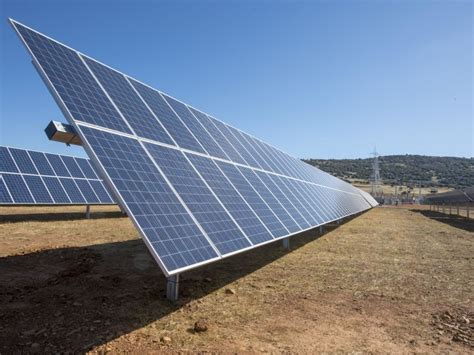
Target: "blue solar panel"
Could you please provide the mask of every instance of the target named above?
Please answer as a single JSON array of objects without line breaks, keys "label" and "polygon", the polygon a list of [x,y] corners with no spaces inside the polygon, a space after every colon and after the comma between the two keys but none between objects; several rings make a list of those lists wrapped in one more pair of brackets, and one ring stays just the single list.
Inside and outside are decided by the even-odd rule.
[{"label": "blue solar panel", "polygon": [[272,210],[278,218],[288,230],[292,233],[296,232],[302,229],[296,222],[282,204],[275,196],[271,191],[261,180],[254,171],[248,168],[238,167],[238,169],[247,180],[255,189],[258,193]]},{"label": "blue solar panel", "polygon": [[38,173],[26,150],[22,150],[14,148],[9,148],[9,150],[17,166],[21,173],[34,174],[38,174]]},{"label": "blue solar panel", "polygon": [[130,81],[150,108],[179,146],[183,148],[199,152],[204,153],[204,150],[191,133],[187,127],[183,124],[164,99],[159,92],[132,79]]},{"label": "blue solar panel", "polygon": [[47,189],[42,180],[39,176],[29,175],[23,175],[25,181],[28,186],[30,191],[34,198],[37,204],[49,204],[54,203]]},{"label": "blue solar panel", "polygon": [[88,203],[99,203],[100,201],[99,199],[90,185],[87,180],[77,179],[76,178],[75,182],[85,199]]},{"label": "blue solar panel", "polygon": [[97,180],[89,180],[89,182],[94,191],[96,195],[99,199],[101,203],[111,203],[113,202],[102,182]]},{"label": "blue solar panel", "polygon": [[45,153],[33,151],[29,151],[29,154],[33,161],[40,175],[47,175],[54,176],[55,174],[44,154]]},{"label": "blue solar panel", "polygon": [[8,192],[4,181],[2,175],[0,175],[0,203],[11,203],[13,202]]},{"label": "blue solar panel", "polygon": [[289,232],[263,199],[235,166],[232,164],[221,162],[216,162],[216,163],[238,191],[270,231],[275,239],[276,238],[289,234]]},{"label": "blue solar panel", "polygon": [[151,244],[154,251],[160,258],[168,272],[194,264],[218,257],[218,255],[175,195],[169,187],[144,150],[136,140],[81,126],[81,131],[95,152],[100,152],[97,157],[126,204],[137,224]]},{"label": "blue solar panel", "polygon": [[177,114],[189,130],[193,133],[194,137],[198,140],[209,155],[225,159],[227,159],[227,157],[223,150],[217,144],[211,136],[195,117],[186,105],[166,95],[163,95],[165,99]]},{"label": "blue solar panel", "polygon": [[45,153],[46,156],[50,164],[54,171],[56,176],[65,177],[69,177],[71,176],[69,172],[64,163],[59,155],[52,154],[48,153]]},{"label": "blue solar panel", "polygon": [[91,69],[99,81],[108,93],[113,101],[134,131],[139,136],[169,144],[173,144],[172,140],[160,124],[137,94],[125,77],[121,74],[97,62],[86,57],[83,57],[87,64]]},{"label": "blue solar panel", "polygon": [[240,142],[232,133],[229,126],[211,117],[210,116],[211,121],[226,138],[238,152],[243,159],[245,165],[250,165],[250,166],[259,168],[259,166],[255,160],[251,155]]},{"label": "blue solar panel", "polygon": [[60,181],[69,198],[73,204],[84,204],[87,202],[86,201],[75,183],[73,179],[67,178],[59,178]]},{"label": "blue solar panel", "polygon": [[211,159],[191,154],[186,154],[191,162],[210,187],[229,213],[251,241],[254,244],[259,244],[271,240],[272,236],[270,232],[247,203],[219,169],[217,165]]},{"label": "blue solar panel", "polygon": [[[77,130],[93,161],[102,165],[99,170],[136,225],[167,275],[179,272],[197,265],[244,250],[256,245],[325,223],[370,208],[358,189],[293,157],[212,117],[85,56],[13,21],[14,26],[32,53],[38,69],[59,96],[59,102],[69,121]],[[47,155],[55,175],[62,176],[61,184],[73,201],[86,200],[104,201],[110,197],[88,162],[65,159],[67,167],[59,160]],[[16,172],[16,167],[7,157],[0,166]],[[38,170],[44,174],[50,164],[38,163]],[[92,180],[75,182],[71,175],[78,179],[82,175]],[[48,188],[54,182],[43,178]],[[22,163],[22,169],[26,171],[28,163]]]},{"label": "blue solar panel", "polygon": [[73,157],[67,156],[61,156],[61,158],[63,162],[68,170],[71,176],[77,178],[83,178],[85,177],[80,168]]},{"label": "blue solar panel", "polygon": [[17,29],[29,49],[41,66],[59,96],[73,117],[77,120],[128,133],[130,133],[130,131],[105,94],[82,61],[76,52],[29,29],[21,25],[14,23],[15,28]]},{"label": "blue solar panel", "polygon": [[227,254],[251,246],[250,243],[204,182],[194,170],[181,151],[146,143],[146,147],[171,183],[221,254]]},{"label": "blue solar panel", "polygon": [[264,172],[256,171],[256,173],[261,180],[277,199],[281,204],[285,206],[285,208],[291,216],[297,223],[302,229],[306,229],[310,226],[303,216],[295,207],[287,196],[283,193],[275,182],[271,175]]},{"label": "blue solar panel", "polygon": [[14,201],[19,204],[25,203],[25,204],[29,203],[33,203],[35,202],[25,183],[21,175],[3,174],[3,179]]},{"label": "blue solar panel", "polygon": [[226,154],[228,160],[242,164],[246,164],[244,160],[215,125],[208,116],[202,113],[191,107],[188,108],[190,109],[201,124],[214,139],[221,148]]},{"label": "blue solar panel", "polygon": [[54,200],[55,203],[60,204],[67,204],[71,203],[71,202],[58,178],[54,177],[43,177],[43,180],[51,195]]},{"label": "blue solar panel", "polygon": [[18,172],[18,170],[7,148],[5,147],[0,147],[0,172]]},{"label": "blue solar panel", "polygon": [[78,164],[86,178],[91,179],[98,179],[98,178],[95,172],[90,164],[89,160],[85,159],[77,158],[75,158],[77,164]]}]

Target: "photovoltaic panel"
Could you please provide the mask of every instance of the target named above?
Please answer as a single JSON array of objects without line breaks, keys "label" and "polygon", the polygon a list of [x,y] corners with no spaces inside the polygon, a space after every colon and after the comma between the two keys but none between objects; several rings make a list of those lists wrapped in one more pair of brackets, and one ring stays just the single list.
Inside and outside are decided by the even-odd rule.
[{"label": "photovoltaic panel", "polygon": [[233,146],[229,142],[225,137],[217,128],[212,122],[210,118],[206,115],[200,112],[193,108],[189,107],[189,108],[201,124],[214,139],[224,152],[227,157],[230,161],[236,162],[241,164],[245,164],[245,162]]},{"label": "photovoltaic panel", "polygon": [[39,176],[35,175],[23,175],[24,179],[36,203],[41,204],[52,204],[53,201],[47,189],[42,180]]},{"label": "photovoltaic panel", "polygon": [[277,238],[289,234],[289,230],[284,226],[277,216],[252,186],[241,173],[235,165],[225,162],[217,161],[216,163],[224,174],[256,213],[271,233],[274,238]]},{"label": "photovoltaic panel", "polygon": [[[94,164],[95,170],[106,182],[136,225],[147,245],[167,276],[178,273],[191,268],[346,216],[364,211],[373,205],[358,189],[293,157],[170,96],[117,71],[12,20],[13,25],[31,54],[38,70],[70,123],[74,126]],[[76,173],[48,157],[55,174]],[[70,188],[64,180],[68,175],[59,175],[61,185],[66,191]],[[93,183],[88,182],[96,198],[101,198]],[[80,195],[91,198],[90,191],[81,193],[74,182]],[[88,176],[86,170],[78,163],[83,175]]]},{"label": "photovoltaic panel", "polygon": [[2,176],[0,174],[0,203],[11,203],[13,202],[7,189],[4,181]]},{"label": "photovoltaic panel", "polygon": [[[0,174],[2,181],[0,188],[3,192],[0,200],[0,204],[39,204],[43,205],[58,204],[110,204],[114,203],[104,185],[103,181],[96,176],[87,159],[80,158],[9,147],[0,146],[0,153],[4,159],[0,165]],[[81,166],[87,171],[88,177],[83,173]]]},{"label": "photovoltaic panel", "polygon": [[216,165],[213,160],[200,156],[189,154],[188,157],[192,164],[207,183],[232,217],[242,230],[250,241],[254,244],[259,244],[272,239],[272,235],[255,213],[251,208]]},{"label": "photovoltaic panel", "polygon": [[54,177],[44,177],[43,180],[56,204],[67,204],[71,203],[71,201],[68,197],[68,196],[58,178]]},{"label": "photovoltaic panel", "polygon": [[0,147],[0,172],[9,172],[16,173],[19,171],[18,170],[7,148],[5,147]]},{"label": "photovoltaic panel", "polygon": [[83,57],[87,65],[92,71],[127,121],[137,135],[146,138],[159,141],[168,144],[173,144],[172,140],[150,111],[144,104],[133,88],[126,79],[125,76],[87,57]]},{"label": "photovoltaic panel", "polygon": [[67,156],[62,156],[61,159],[71,176],[77,178],[85,178],[85,177],[80,168],[73,157]]},{"label": "photovoltaic panel", "polygon": [[95,172],[90,164],[89,160],[85,159],[76,159],[76,162],[79,166],[86,178],[91,179],[99,179]]},{"label": "photovoltaic panel", "polygon": [[36,169],[27,152],[28,151],[12,148],[9,149],[9,150],[12,157],[21,173],[34,174],[38,174],[37,170]]},{"label": "photovoltaic panel", "polygon": [[35,203],[35,202],[28,188],[21,175],[7,174],[3,174],[2,176],[8,190],[9,190],[10,194],[15,202],[20,203]]},{"label": "photovoltaic panel", "polygon": [[195,171],[182,152],[173,149],[151,144],[146,144],[146,147],[169,181],[200,224],[210,239],[221,254],[227,254],[252,246],[248,240],[219,201],[205,183]]},{"label": "photovoltaic panel", "polygon": [[146,103],[154,113],[155,115],[180,147],[201,153],[205,153],[202,147],[188,129],[174,112],[159,92],[132,79],[129,79],[132,84]]},{"label": "photovoltaic panel", "polygon": [[35,151],[29,151],[29,154],[32,160],[40,175],[45,175],[54,176],[55,174],[54,170],[53,170],[48,161],[44,153]]},{"label": "photovoltaic panel", "polygon": [[111,180],[121,197],[126,203],[132,217],[137,226],[143,233],[148,243],[152,246],[153,254],[159,256],[165,270],[176,270],[208,260],[216,258],[218,255],[167,183],[138,141],[132,139],[83,126],[82,131],[89,145],[97,154],[97,159]]},{"label": "photovoltaic panel", "polygon": [[238,169],[271,209],[278,218],[288,230],[292,233],[296,232],[302,229],[295,220],[289,213],[282,204],[271,191],[262,181],[257,175],[256,172],[251,169],[243,167],[238,167]]},{"label": "photovoltaic panel", "polygon": [[187,127],[201,144],[208,154],[220,158],[227,159],[227,157],[223,150],[217,144],[211,136],[206,130],[199,122],[188,108],[182,103],[168,96],[163,95],[165,99]]}]

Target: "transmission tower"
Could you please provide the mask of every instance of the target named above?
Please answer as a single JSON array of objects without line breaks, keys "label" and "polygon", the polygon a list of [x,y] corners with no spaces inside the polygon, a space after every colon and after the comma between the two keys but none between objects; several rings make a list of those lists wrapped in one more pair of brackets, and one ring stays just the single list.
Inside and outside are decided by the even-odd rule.
[{"label": "transmission tower", "polygon": [[371,190],[372,196],[376,197],[379,196],[380,187],[381,183],[380,173],[379,160],[379,155],[375,147],[373,152],[370,154],[374,156],[373,165],[373,170],[371,178]]}]

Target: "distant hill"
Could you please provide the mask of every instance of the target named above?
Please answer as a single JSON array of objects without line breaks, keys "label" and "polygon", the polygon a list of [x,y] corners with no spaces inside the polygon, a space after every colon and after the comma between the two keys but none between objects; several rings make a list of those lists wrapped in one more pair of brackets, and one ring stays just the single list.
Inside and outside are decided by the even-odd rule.
[{"label": "distant hill", "polygon": [[[393,155],[380,157],[380,172],[383,183],[387,184],[408,185],[414,184],[419,185],[420,181],[423,186],[440,186],[456,188],[470,186],[474,186],[474,158],[441,157],[414,155]],[[369,180],[372,173],[372,165],[373,159],[368,158],[366,159],[343,159],[339,160],[333,159],[326,160],[318,159],[304,159],[304,161],[338,177],[348,180]]]}]

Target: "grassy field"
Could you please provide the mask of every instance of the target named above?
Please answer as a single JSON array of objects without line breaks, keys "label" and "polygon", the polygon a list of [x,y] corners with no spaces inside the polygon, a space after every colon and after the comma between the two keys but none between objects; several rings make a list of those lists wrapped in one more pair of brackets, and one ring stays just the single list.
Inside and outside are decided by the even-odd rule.
[{"label": "grassy field", "polygon": [[[372,189],[370,182],[366,181],[356,180],[352,180],[351,184],[356,187],[370,193]],[[383,192],[384,195],[395,195],[395,187],[390,185],[385,184],[381,184],[379,188],[379,193]],[[426,195],[431,194],[431,187],[425,187],[421,188],[421,191],[418,187],[414,187],[410,194],[414,193],[417,198],[420,192],[421,192],[421,195]],[[402,191],[406,192],[410,190],[407,185],[398,185],[397,188],[397,194],[400,195]],[[441,193],[448,192],[454,189],[447,187],[437,187],[437,193]]]},{"label": "grassy field", "polygon": [[[204,351],[302,353],[328,352],[423,353],[468,353],[474,350],[473,328],[474,316],[474,223],[459,217],[440,214],[422,209],[398,208],[376,208],[339,226],[330,226],[324,236],[312,231],[291,239],[291,251],[284,250],[278,242],[183,274],[180,300],[173,305],[165,299],[165,279],[131,224],[115,207],[93,207],[93,219],[85,220],[83,207],[23,208],[0,208],[0,353],[85,351],[100,352]],[[198,320],[209,328],[204,332],[196,332],[193,327]]]}]

